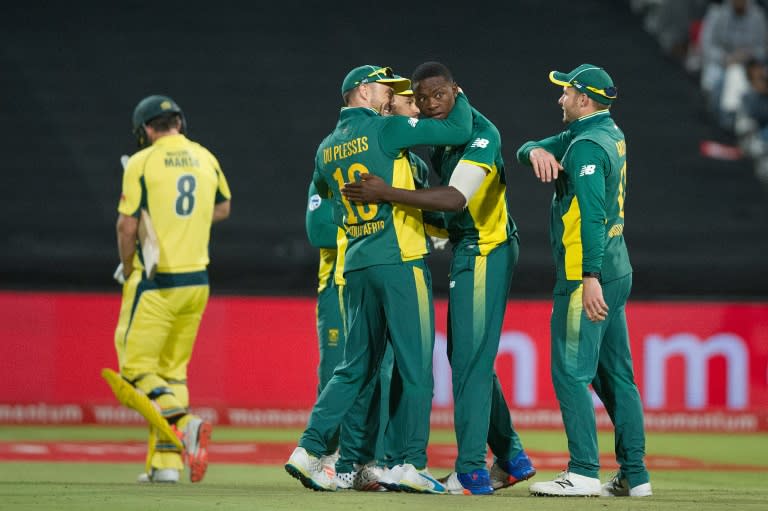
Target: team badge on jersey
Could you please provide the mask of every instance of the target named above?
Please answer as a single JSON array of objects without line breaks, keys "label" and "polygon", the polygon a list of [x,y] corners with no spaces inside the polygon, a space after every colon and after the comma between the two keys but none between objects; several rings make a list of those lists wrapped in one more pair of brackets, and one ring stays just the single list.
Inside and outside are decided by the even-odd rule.
[{"label": "team badge on jersey", "polygon": [[313,211],[319,208],[321,204],[321,197],[317,194],[315,194],[310,197],[308,207],[309,211]]},{"label": "team badge on jersey", "polygon": [[579,177],[590,175],[594,174],[596,168],[596,164],[591,164],[587,165],[583,165],[580,172]]}]

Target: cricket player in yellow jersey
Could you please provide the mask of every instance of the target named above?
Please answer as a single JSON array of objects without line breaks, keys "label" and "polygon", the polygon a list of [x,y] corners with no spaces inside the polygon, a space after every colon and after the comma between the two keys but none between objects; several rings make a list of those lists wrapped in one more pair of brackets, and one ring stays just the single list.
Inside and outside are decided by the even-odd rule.
[{"label": "cricket player in yellow jersey", "polygon": [[[188,412],[187,370],[199,326],[209,295],[207,268],[209,261],[208,248],[211,224],[229,217],[231,195],[228,184],[217,160],[206,148],[184,136],[185,120],[181,109],[170,97],[154,95],[140,101],[133,112],[133,128],[141,149],[128,160],[125,168],[118,211],[117,236],[122,272],[116,272],[116,278],[123,283],[122,303],[115,335],[115,341],[121,377],[150,398],[182,440],[185,450],[184,454],[169,439],[159,434],[149,465],[149,471],[138,478],[140,482],[177,482],[184,467],[182,454],[186,457],[192,483],[203,479],[208,463],[207,448],[211,433],[211,424]],[[147,209],[156,232],[160,250],[157,272],[152,281],[144,275],[141,247],[136,240],[141,209]]]}]

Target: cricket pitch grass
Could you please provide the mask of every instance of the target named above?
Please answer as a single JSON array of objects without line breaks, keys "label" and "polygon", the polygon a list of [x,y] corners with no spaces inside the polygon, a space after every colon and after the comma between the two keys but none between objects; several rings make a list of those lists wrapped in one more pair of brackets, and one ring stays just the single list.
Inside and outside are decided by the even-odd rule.
[{"label": "cricket pitch grass", "polygon": [[[294,429],[274,429],[214,428],[209,468],[203,483],[191,484],[183,477],[178,485],[139,484],[134,481],[143,468],[144,428],[79,426],[73,427],[32,427],[0,426],[0,510],[165,510],[169,511],[216,510],[226,511],[253,510],[326,511],[361,510],[513,510],[663,510],[684,511],[768,509],[768,434],[648,433],[647,451],[654,496],[647,498],[545,498],[528,496],[529,482],[554,478],[567,462],[565,437],[561,431],[521,430],[520,436],[539,471],[535,478],[487,497],[416,495],[403,493],[311,492],[284,471],[283,466],[301,432]],[[450,472],[455,446],[452,430],[434,429],[430,443],[430,470],[438,477]],[[603,482],[616,470],[612,458],[613,435],[603,432],[600,437]]]}]

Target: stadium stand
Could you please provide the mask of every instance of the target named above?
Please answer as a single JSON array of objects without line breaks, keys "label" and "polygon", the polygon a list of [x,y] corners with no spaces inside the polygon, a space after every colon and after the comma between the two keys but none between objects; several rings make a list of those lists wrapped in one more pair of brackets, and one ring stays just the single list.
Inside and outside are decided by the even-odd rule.
[{"label": "stadium stand", "polygon": [[[559,90],[547,81],[547,72],[588,62],[605,66],[617,82],[620,97],[612,112],[627,135],[629,166],[626,233],[636,273],[635,298],[724,296],[734,298],[764,297],[768,274],[767,195],[747,159],[726,160],[702,157],[699,142],[713,138],[715,128],[701,112],[695,82],[678,62],[667,59],[628,2],[551,0],[545,9],[535,0],[520,0],[492,8],[479,5],[468,15],[466,5],[441,11],[393,9],[374,15],[335,4],[294,2],[239,4],[170,1],[152,6],[135,3],[20,4],[0,6],[0,135],[4,147],[2,175],[0,285],[10,289],[115,290],[111,275],[117,262],[114,228],[121,173],[118,156],[133,150],[129,115],[137,100],[150,93],[170,93],[188,115],[190,137],[202,139],[219,157],[234,192],[232,219],[213,230],[211,278],[214,292],[256,294],[314,294],[317,257],[304,235],[305,194],[316,146],[335,123],[341,79],[351,66],[369,62],[390,65],[404,75],[426,59],[446,62],[473,102],[501,129],[512,212],[521,232],[521,257],[512,296],[547,296],[553,282],[547,228],[550,191],[514,160],[514,151],[523,141],[544,136],[560,129]],[[438,253],[431,257],[436,294],[446,293],[448,254]]]}]

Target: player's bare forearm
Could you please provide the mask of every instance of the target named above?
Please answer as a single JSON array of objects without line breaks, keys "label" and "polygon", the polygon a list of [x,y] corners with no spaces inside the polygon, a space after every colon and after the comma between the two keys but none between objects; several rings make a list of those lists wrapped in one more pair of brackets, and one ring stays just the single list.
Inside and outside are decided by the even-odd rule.
[{"label": "player's bare forearm", "polygon": [[231,206],[231,200],[227,200],[219,203],[215,204],[214,209],[212,222],[216,223],[226,219],[230,216]]},{"label": "player's bare forearm", "polygon": [[423,210],[434,211],[459,211],[463,209],[466,203],[466,199],[462,193],[452,186],[440,186],[426,189],[409,190],[394,188],[392,193],[390,202],[395,202],[418,208]]},{"label": "player's bare forearm", "polygon": [[372,174],[362,174],[359,181],[346,183],[341,190],[341,192],[347,200],[362,203],[366,203],[387,202],[391,201],[390,195],[394,189],[390,186],[381,178]]},{"label": "player's bare forearm", "polygon": [[135,254],[138,228],[138,219],[134,217],[122,214],[119,214],[116,226],[118,249],[120,259],[123,265],[124,275],[129,276],[133,269],[133,258]]},{"label": "player's bare forearm", "polygon": [[550,182],[557,179],[558,176],[558,172],[563,170],[562,165],[557,160],[554,155],[545,149],[540,147],[534,147],[529,154],[529,159],[537,178],[543,182]]},{"label": "player's bare forearm", "polygon": [[363,203],[386,202],[395,202],[430,211],[459,211],[466,205],[466,200],[462,193],[450,186],[443,186],[425,189],[409,190],[392,187],[379,177],[371,174],[363,174],[360,181],[348,183],[342,188],[342,193],[347,200]]}]

